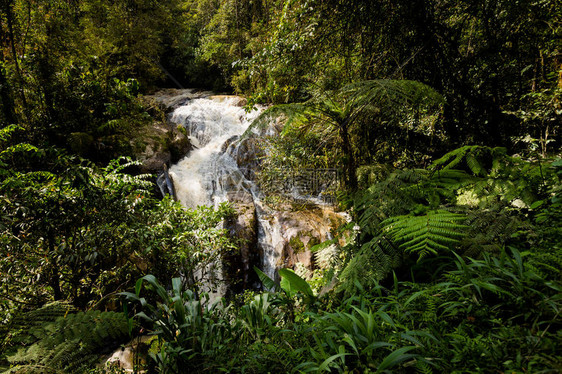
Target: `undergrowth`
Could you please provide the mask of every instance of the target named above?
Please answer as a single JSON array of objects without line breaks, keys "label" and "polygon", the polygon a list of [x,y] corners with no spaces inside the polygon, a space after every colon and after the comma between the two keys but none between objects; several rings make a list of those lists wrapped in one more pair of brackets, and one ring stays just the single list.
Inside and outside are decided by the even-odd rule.
[{"label": "undergrowth", "polygon": [[216,372],[241,373],[287,372],[300,373],[344,372],[353,373],[554,373],[562,371],[562,360],[558,351],[562,341],[562,261],[562,231],[561,161],[536,163],[508,157],[502,149],[466,147],[440,159],[430,169],[395,171],[355,198],[355,221],[340,230],[351,238],[345,247],[340,247],[337,238],[315,246],[315,257],[323,267],[309,283],[289,268],[278,270],[281,280],[278,284],[258,269],[256,271],[267,292],[249,292],[242,298],[210,302],[208,296],[175,277],[170,285],[149,274],[138,281],[133,292],[122,293],[134,315],[94,312],[76,312],[67,304],[56,304],[13,318],[9,328],[3,330],[4,347],[10,352],[5,356],[13,368],[6,372],[79,372],[94,364],[97,352],[127,338],[134,320],[157,338],[151,349],[147,371],[158,373]]}]

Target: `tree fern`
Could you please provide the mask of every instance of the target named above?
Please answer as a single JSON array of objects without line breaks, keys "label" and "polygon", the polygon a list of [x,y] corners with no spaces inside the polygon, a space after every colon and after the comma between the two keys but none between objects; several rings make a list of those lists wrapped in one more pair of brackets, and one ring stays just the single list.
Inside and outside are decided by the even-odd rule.
[{"label": "tree fern", "polygon": [[357,167],[355,158],[361,148],[361,138],[350,141],[353,130],[363,126],[373,126],[375,122],[364,119],[372,112],[383,113],[389,122],[397,122],[398,113],[418,108],[422,105],[429,106],[441,103],[442,99],[438,93],[430,87],[418,82],[402,80],[367,80],[348,85],[339,91],[326,93],[325,91],[313,93],[312,97],[306,102],[299,104],[289,104],[276,106],[264,111],[249,129],[263,128],[264,124],[282,115],[286,118],[285,131],[293,126],[298,128],[302,133],[321,133],[323,139],[333,141],[342,153],[342,164],[344,171],[344,178],[350,190],[355,190],[357,186]]},{"label": "tree fern", "polygon": [[395,110],[404,107],[405,103],[410,106],[418,106],[424,104],[429,106],[433,105],[437,105],[443,102],[443,97],[436,91],[432,88],[420,82],[408,80],[399,80],[382,79],[378,80],[370,80],[357,82],[344,87],[343,91],[349,95],[354,102],[361,103],[375,103],[375,105]]},{"label": "tree fern", "polygon": [[442,210],[431,211],[422,216],[398,216],[392,217],[382,222],[383,230],[407,253],[414,254],[418,254],[420,260],[429,254],[437,255],[440,252],[450,250],[454,245],[458,244],[460,239],[464,236],[467,226],[460,223],[466,220],[466,216]]}]

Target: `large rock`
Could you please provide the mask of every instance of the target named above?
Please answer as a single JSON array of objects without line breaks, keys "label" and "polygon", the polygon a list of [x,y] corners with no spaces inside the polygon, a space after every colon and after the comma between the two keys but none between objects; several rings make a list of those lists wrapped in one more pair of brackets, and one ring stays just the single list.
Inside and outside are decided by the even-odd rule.
[{"label": "large rock", "polygon": [[156,173],[162,171],[164,166],[177,162],[187,154],[192,148],[183,127],[168,123],[156,122],[150,127],[143,129],[131,142],[135,150],[136,158],[143,163],[140,168],[142,173]]},{"label": "large rock", "polygon": [[152,100],[158,104],[164,111],[168,112],[172,111],[192,99],[208,97],[212,95],[212,93],[208,91],[199,90],[195,89],[173,89],[163,89],[158,91],[151,95],[145,95],[145,100]]},{"label": "large rock", "polygon": [[239,169],[241,170],[247,180],[255,180],[255,176],[260,170],[260,159],[266,155],[262,146],[263,142],[260,138],[253,136],[243,139],[229,147],[228,150],[229,154],[235,159]]},{"label": "large rock", "polygon": [[315,261],[314,254],[310,251],[312,247],[327,240],[332,239],[334,230],[347,222],[348,218],[346,214],[335,211],[332,207],[312,205],[298,209],[289,206],[278,207],[274,210],[260,205],[258,218],[263,229],[260,234],[260,246],[263,252],[261,255],[263,259],[262,266],[264,270],[270,277],[279,279],[274,270],[282,268],[289,268],[294,269],[298,267],[306,269],[309,273],[318,267]]},{"label": "large rock", "polygon": [[279,216],[279,222],[281,226],[283,235],[287,242],[283,249],[282,255],[279,259],[278,264],[279,268],[289,267],[293,268],[299,263],[303,265],[309,270],[313,270],[315,266],[313,254],[310,250],[313,246],[321,243],[332,238],[332,231],[345,223],[345,216],[327,207],[312,207],[305,210],[289,212],[281,212]]},{"label": "large rock", "polygon": [[154,336],[139,336],[127,344],[121,347],[112,353],[110,357],[105,359],[105,373],[112,373],[117,372],[124,373],[146,373],[146,370],[141,369],[147,367],[148,353],[151,345],[157,338]]},{"label": "large rock", "polygon": [[253,287],[257,276],[253,270],[253,266],[259,265],[260,259],[260,255],[257,249],[258,226],[257,223],[256,208],[250,193],[246,192],[233,192],[228,195],[228,199],[237,213],[224,221],[224,227],[227,231],[229,235],[236,243],[239,249],[238,253],[232,253],[227,260],[227,276],[230,281],[230,287],[231,291],[236,292]]},{"label": "large rock", "polygon": [[245,133],[242,137],[237,137],[226,142],[224,148],[236,161],[239,168],[247,179],[254,181],[256,173],[260,172],[261,160],[265,156],[264,141],[264,137],[271,136],[276,136],[280,134],[284,125],[283,119],[277,119],[271,122],[269,126],[252,128]]}]

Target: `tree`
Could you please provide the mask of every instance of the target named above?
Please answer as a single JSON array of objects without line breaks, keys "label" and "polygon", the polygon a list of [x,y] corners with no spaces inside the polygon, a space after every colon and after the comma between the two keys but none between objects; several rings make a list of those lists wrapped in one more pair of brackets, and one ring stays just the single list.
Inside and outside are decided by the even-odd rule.
[{"label": "tree", "polygon": [[78,307],[83,308],[103,301],[109,295],[121,290],[147,271],[163,276],[182,273],[191,287],[199,287],[202,277],[211,277],[207,268],[232,246],[218,225],[221,220],[229,211],[226,206],[217,211],[210,208],[190,211],[167,199],[160,201],[151,196],[152,183],[146,175],[132,176],[123,172],[135,164],[123,159],[113,161],[105,168],[99,168],[52,148],[39,148],[23,143],[11,145],[6,142],[17,129],[12,126],[0,131],[0,143],[8,145],[0,154],[0,202],[0,272],[2,280],[0,290],[0,312],[5,313],[9,310],[24,305],[36,307],[49,300],[69,300]]},{"label": "tree", "polygon": [[310,82],[326,90],[335,90],[351,82],[380,78],[416,80],[437,89],[446,99],[443,121],[450,145],[471,144],[506,145],[516,135],[526,134],[527,128],[519,125],[517,117],[505,113],[526,110],[526,102],[519,99],[525,94],[553,89],[560,70],[559,46],[562,35],[562,7],[559,0],[539,2],[528,0],[515,2],[498,0],[458,1],[417,0],[413,1],[359,0],[315,0],[309,1],[285,1],[281,11],[273,12],[265,43],[246,63],[250,89],[257,100],[279,103],[307,100],[311,95]]},{"label": "tree", "polygon": [[258,123],[280,114],[287,116],[287,122],[285,126],[296,126],[303,132],[315,132],[326,141],[335,138],[342,154],[342,161],[346,185],[352,191],[357,190],[357,155],[366,139],[352,136],[362,127],[367,127],[366,132],[376,131],[379,123],[374,118],[381,115],[396,125],[400,125],[400,119],[404,120],[404,115],[412,115],[423,107],[430,108],[435,106],[442,102],[441,96],[433,89],[421,83],[413,81],[387,80],[360,81],[345,87],[339,91],[325,93],[321,92],[302,104],[289,104],[276,106],[264,112],[258,119]]}]

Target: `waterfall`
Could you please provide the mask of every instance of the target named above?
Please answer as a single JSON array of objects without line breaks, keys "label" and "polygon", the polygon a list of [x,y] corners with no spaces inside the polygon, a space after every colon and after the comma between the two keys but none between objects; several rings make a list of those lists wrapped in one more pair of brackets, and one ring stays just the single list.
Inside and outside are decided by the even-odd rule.
[{"label": "waterfall", "polygon": [[[250,195],[255,191],[253,183],[248,180],[239,168],[235,158],[237,153],[236,144],[238,137],[244,133],[251,123],[259,114],[261,110],[248,113],[240,106],[240,98],[234,97],[212,97],[194,99],[174,110],[171,117],[171,122],[183,125],[191,142],[197,148],[192,151],[182,160],[170,168],[169,174],[174,183],[176,197],[185,207],[194,208],[200,205],[215,206],[229,200],[229,193],[239,193],[243,191]],[[216,275],[219,280],[224,280],[224,275],[219,264],[213,264],[205,270]],[[203,289],[209,292],[211,300],[215,300],[226,292],[225,286],[214,292],[204,285]],[[246,258],[244,266],[246,272],[251,270],[249,262]]]},{"label": "waterfall", "polygon": [[177,198],[185,207],[194,208],[200,205],[207,205],[212,206],[227,200],[227,191],[239,188],[247,188],[248,185],[231,154],[223,149],[226,142],[244,133],[253,120],[260,113],[256,111],[247,114],[243,108],[237,105],[240,99],[235,97],[217,98],[210,97],[191,100],[187,104],[176,109],[172,115],[172,121],[184,126],[191,142],[197,148],[177,164],[170,168],[170,174],[174,182]]},{"label": "waterfall", "polygon": [[[215,206],[224,201],[231,201],[240,214],[230,225],[229,230],[242,240],[240,250],[242,261],[238,269],[242,271],[244,286],[252,286],[252,265],[259,261],[259,266],[271,279],[278,279],[277,268],[290,267],[300,264],[311,269],[314,265],[313,254],[305,250],[315,243],[327,240],[336,222],[344,221],[345,217],[323,204],[318,197],[302,194],[298,179],[289,172],[286,181],[295,181],[292,194],[311,203],[315,208],[292,210],[288,206],[276,211],[265,204],[262,194],[251,178],[257,164],[256,157],[261,142],[259,137],[278,134],[279,129],[273,123],[270,128],[262,129],[246,138],[241,137],[262,109],[248,113],[240,106],[240,98],[223,96],[194,97],[172,112],[171,121],[184,127],[191,142],[196,147],[186,157],[169,169],[169,174],[173,182],[177,199],[187,208],[194,208],[200,205]],[[324,193],[326,181],[315,177],[313,184],[320,193]]]}]

